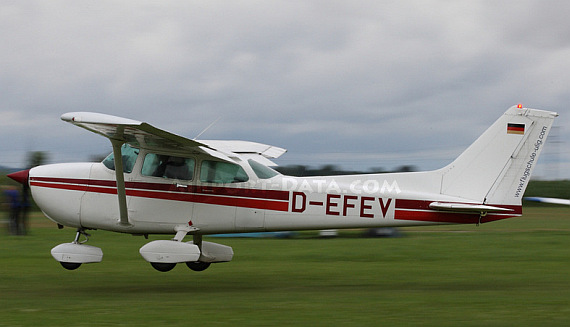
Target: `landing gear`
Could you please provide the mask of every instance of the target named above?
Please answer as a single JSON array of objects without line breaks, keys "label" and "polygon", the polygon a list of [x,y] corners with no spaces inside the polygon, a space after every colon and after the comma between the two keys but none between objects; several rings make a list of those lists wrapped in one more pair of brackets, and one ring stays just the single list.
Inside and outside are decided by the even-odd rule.
[{"label": "landing gear", "polygon": [[[94,263],[101,262],[103,255],[101,248],[83,244],[88,241],[89,234],[87,234],[83,228],[78,228],[75,240],[71,243],[64,243],[54,247],[51,251],[52,256],[66,269],[70,270],[74,270],[80,267],[84,263]],[[85,237],[84,241],[79,241],[81,236]]]},{"label": "landing gear", "polygon": [[187,267],[194,271],[203,271],[209,267],[211,263],[207,262],[202,262],[199,261],[195,262],[186,262]]},{"label": "landing gear", "polygon": [[[211,263],[228,262],[232,260],[233,256],[233,251],[231,247],[202,240],[202,235],[198,233],[199,229],[191,226],[178,226],[175,228],[176,234],[174,238],[170,240],[158,240],[150,242],[141,247],[139,251],[142,257],[155,269],[162,272],[166,272],[171,270],[179,263],[185,263],[192,271],[203,271],[207,269]],[[189,232],[193,232],[193,241],[183,242],[183,240]]]},{"label": "landing gear", "polygon": [[[207,269],[210,265],[210,262],[196,261],[189,261],[187,262],[186,263],[187,267],[194,271],[203,271]],[[200,250],[202,254],[203,252],[203,246],[202,235],[198,234],[194,234],[193,237],[193,241],[192,243],[196,245]]]},{"label": "landing gear", "polygon": [[200,257],[200,250],[198,246],[191,243],[181,242],[188,232],[193,231],[197,231],[197,229],[191,226],[179,226],[176,230],[177,233],[172,240],[157,240],[146,244],[138,250],[145,260],[151,263],[152,267],[161,272],[166,272],[171,270],[179,263],[191,261],[191,262],[198,261]]}]

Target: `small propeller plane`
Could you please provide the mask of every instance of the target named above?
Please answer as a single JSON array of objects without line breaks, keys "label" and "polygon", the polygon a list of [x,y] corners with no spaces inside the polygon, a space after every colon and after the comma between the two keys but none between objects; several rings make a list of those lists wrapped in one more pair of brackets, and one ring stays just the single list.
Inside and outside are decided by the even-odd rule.
[{"label": "small propeller plane", "polygon": [[[83,112],[65,113],[60,119],[107,138],[112,146],[112,153],[100,163],[71,163],[46,165],[10,174],[11,178],[29,185],[33,198],[44,214],[61,228],[68,226],[76,229],[75,240],[53,247],[51,254],[64,268],[72,270],[85,263],[101,262],[104,254],[100,248],[86,244],[90,230],[104,230],[135,235],[164,234],[174,235],[172,239],[150,241],[139,249],[141,256],[159,271],[169,271],[178,263],[185,263],[191,270],[202,271],[214,263],[231,261],[234,255],[231,247],[203,240],[203,235],[244,232],[369,228],[442,224],[479,224],[522,215],[521,200],[555,117],[555,112],[524,108],[519,104],[509,109],[452,163],[438,170],[423,172],[312,177],[306,178],[285,176],[268,167],[276,165],[271,161],[287,151],[279,147],[244,141],[195,140],[176,135],[139,121],[97,113]],[[183,241],[188,234],[192,236],[192,241]]]}]

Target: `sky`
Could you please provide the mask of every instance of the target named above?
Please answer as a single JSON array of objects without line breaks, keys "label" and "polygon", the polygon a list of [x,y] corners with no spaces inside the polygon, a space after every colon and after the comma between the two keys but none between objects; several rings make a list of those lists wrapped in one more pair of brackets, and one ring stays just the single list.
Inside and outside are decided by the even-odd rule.
[{"label": "sky", "polygon": [[533,177],[545,179],[570,178],[570,22],[568,1],[333,1],[14,1],[0,0],[0,166],[23,167],[29,151],[46,151],[50,163],[88,160],[112,151],[108,140],[59,120],[62,113],[76,111],[93,111],[139,120],[192,139],[217,119],[216,123],[202,134],[201,139],[238,139],[260,142],[285,148],[289,151],[276,161],[281,165],[336,165],[344,169],[395,168],[402,165],[414,165],[420,170],[438,169],[450,163],[509,107],[521,103],[526,107],[555,111],[560,113]]}]

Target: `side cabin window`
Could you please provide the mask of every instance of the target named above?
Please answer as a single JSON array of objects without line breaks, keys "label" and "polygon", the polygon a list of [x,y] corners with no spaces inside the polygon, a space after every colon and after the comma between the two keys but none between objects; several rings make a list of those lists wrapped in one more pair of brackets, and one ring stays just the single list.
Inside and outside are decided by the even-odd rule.
[{"label": "side cabin window", "polygon": [[[123,166],[123,173],[131,173],[134,167],[137,158],[139,153],[139,149],[132,147],[125,143],[121,148],[121,154]],[[114,154],[112,153],[106,157],[102,162],[108,169],[115,170]]]},{"label": "side cabin window", "polygon": [[245,182],[249,180],[249,178],[243,168],[240,166],[232,163],[219,161],[206,160],[201,162],[200,179],[201,182],[214,183],[234,183]]},{"label": "side cabin window", "polygon": [[186,158],[174,156],[150,153],[148,153],[145,157],[142,168],[142,175],[145,176],[185,180],[192,180],[194,177],[195,160],[192,158]]}]

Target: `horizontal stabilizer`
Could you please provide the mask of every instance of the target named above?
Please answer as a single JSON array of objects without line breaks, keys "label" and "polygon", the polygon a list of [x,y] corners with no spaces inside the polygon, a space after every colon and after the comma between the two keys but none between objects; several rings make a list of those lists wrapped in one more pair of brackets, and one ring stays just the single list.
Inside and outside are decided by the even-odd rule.
[{"label": "horizontal stabilizer", "polygon": [[505,208],[479,204],[450,203],[444,202],[433,202],[429,204],[429,208],[436,210],[446,211],[461,212],[483,213],[484,212],[511,212],[514,210]]},{"label": "horizontal stabilizer", "polygon": [[570,205],[570,199],[551,198],[543,197],[524,197],[525,200],[538,202],[545,203],[557,204],[566,205]]}]

